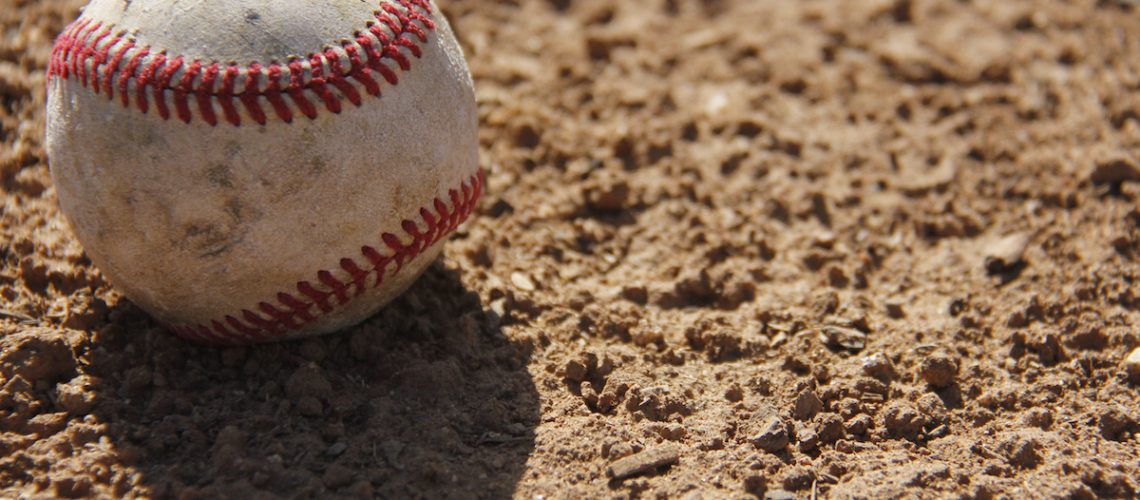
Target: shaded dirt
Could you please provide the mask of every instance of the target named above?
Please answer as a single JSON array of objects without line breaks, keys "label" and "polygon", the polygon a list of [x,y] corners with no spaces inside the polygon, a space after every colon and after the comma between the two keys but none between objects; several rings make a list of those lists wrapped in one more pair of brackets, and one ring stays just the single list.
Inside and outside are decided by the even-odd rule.
[{"label": "shaded dirt", "polygon": [[115,291],[89,262],[59,213],[42,146],[45,67],[53,36],[78,13],[79,2],[2,0],[0,10],[0,480],[3,495],[237,497],[259,492],[282,496],[579,498],[589,496],[714,498],[751,495],[1134,498],[1140,485],[1140,378],[1122,363],[1140,344],[1140,12],[1127,1],[659,0],[441,1],[469,55],[480,101],[482,155],[490,187],[478,213],[411,291],[370,321],[336,335],[296,343],[232,349],[199,348],[170,336]]}]

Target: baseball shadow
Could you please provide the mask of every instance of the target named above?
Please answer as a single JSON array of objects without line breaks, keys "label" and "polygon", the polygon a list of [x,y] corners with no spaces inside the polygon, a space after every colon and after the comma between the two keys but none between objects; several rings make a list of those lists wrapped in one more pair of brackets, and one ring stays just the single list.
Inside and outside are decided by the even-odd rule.
[{"label": "baseball shadow", "polygon": [[86,372],[94,376],[94,416],[102,423],[119,466],[133,472],[135,478],[112,491],[162,497],[211,498],[270,496],[305,497],[347,496],[368,497],[508,497],[513,493],[534,445],[534,431],[539,419],[539,397],[526,368],[531,345],[504,337],[495,313],[484,309],[477,294],[466,289],[455,272],[437,261],[405,294],[363,324],[339,333],[303,341],[225,349],[199,347],[172,337],[126,300],[112,307],[110,323],[91,336]]}]

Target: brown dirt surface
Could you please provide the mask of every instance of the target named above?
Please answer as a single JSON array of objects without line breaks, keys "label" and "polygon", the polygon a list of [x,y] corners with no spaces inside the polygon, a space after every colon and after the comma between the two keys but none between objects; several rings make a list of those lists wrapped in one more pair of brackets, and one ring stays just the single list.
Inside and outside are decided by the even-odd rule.
[{"label": "brown dirt surface", "polygon": [[43,146],[45,68],[53,38],[78,12],[81,1],[0,0],[0,492],[1,496],[310,497],[792,497],[1132,498],[1140,486],[1140,368],[1125,361],[1140,344],[1140,8],[1130,1],[964,0],[440,0],[468,54],[480,101],[481,145],[490,188],[477,213],[414,288],[373,319],[335,335],[300,342],[227,349],[194,346],[170,335],[114,290],[87,258],[59,212]]}]

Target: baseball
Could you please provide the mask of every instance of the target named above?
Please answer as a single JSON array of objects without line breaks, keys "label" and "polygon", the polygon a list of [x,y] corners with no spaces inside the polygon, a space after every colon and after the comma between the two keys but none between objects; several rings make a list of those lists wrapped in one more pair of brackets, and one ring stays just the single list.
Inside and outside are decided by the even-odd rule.
[{"label": "baseball", "polygon": [[47,106],[47,151],[60,205],[90,258],[120,291],[180,336],[204,343],[241,344],[296,338],[331,332],[362,321],[407,288],[440,253],[442,240],[470,215],[484,186],[477,156],[477,118],[472,81],[462,54],[445,18],[430,0],[93,0],[57,40],[50,61]]}]

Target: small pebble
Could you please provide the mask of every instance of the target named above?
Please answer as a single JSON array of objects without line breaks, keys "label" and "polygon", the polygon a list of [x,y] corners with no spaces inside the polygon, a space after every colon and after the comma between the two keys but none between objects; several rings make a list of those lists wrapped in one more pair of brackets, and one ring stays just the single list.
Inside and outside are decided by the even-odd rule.
[{"label": "small pebble", "polygon": [[1012,434],[999,444],[999,449],[1010,465],[1025,468],[1035,468],[1041,461],[1041,457],[1039,453],[1041,446],[1037,439],[1033,436],[1021,434]]},{"label": "small pebble", "polygon": [[621,479],[648,472],[666,466],[672,465],[678,462],[680,455],[680,449],[675,446],[665,446],[656,448],[652,448],[616,461],[607,468],[607,474],[616,479]]},{"label": "small pebble", "polygon": [[725,398],[729,401],[734,402],[738,402],[742,401],[744,397],[744,393],[742,388],[738,384],[734,384],[725,390]]},{"label": "small pebble", "polygon": [[760,474],[754,474],[747,476],[744,480],[744,490],[754,495],[758,495],[764,492],[766,488],[766,480],[764,476]]},{"label": "small pebble", "polygon": [[801,452],[809,452],[817,448],[820,443],[820,437],[816,431],[809,429],[797,433],[798,445]]},{"label": "small pebble", "polygon": [[810,420],[823,409],[823,403],[817,395],[812,390],[805,390],[798,395],[795,402],[793,413],[794,418],[798,420]]},{"label": "small pebble", "polygon": [[868,415],[862,414],[853,417],[845,423],[845,427],[848,433],[855,435],[862,435],[870,429],[873,424],[873,419]]},{"label": "small pebble", "polygon": [[789,338],[786,332],[780,331],[772,337],[770,343],[770,347],[774,349],[785,343]]},{"label": "small pebble", "polygon": [[790,469],[782,481],[782,485],[784,489],[792,491],[803,490],[811,487],[812,483],[816,481],[816,475],[814,471],[806,465],[797,466]]},{"label": "small pebble", "polygon": [[916,408],[926,416],[930,421],[938,423],[945,423],[949,417],[949,413],[942,398],[933,393],[926,393],[919,397],[915,402]]},{"label": "small pebble", "polygon": [[67,426],[68,422],[68,415],[65,411],[56,413],[45,413],[37,415],[28,420],[26,424],[26,429],[29,433],[38,435],[41,440],[58,432]]},{"label": "small pebble", "polygon": [[836,288],[844,288],[848,285],[850,281],[849,279],[841,268],[837,266],[830,266],[827,271],[830,284]]},{"label": "small pebble", "polygon": [[1134,384],[1140,385],[1140,347],[1137,347],[1128,355],[1122,363],[1122,367],[1127,375],[1131,383]]},{"label": "small pebble", "polygon": [[510,276],[511,283],[518,289],[524,291],[535,291],[536,286],[532,279],[526,274],[519,272],[513,272]]},{"label": "small pebble", "polygon": [[1102,437],[1114,441],[1121,441],[1126,437],[1128,429],[1140,424],[1132,414],[1123,408],[1112,405],[1106,405],[1098,411],[1098,417],[1097,426]]},{"label": "small pebble", "polygon": [[888,357],[881,353],[875,353],[862,358],[862,369],[863,373],[880,381],[888,381],[892,379],[896,376],[895,368]]},{"label": "small pebble", "polygon": [[586,203],[589,208],[603,212],[616,212],[624,209],[631,196],[631,189],[628,183],[623,179],[610,177],[601,179],[586,186],[583,190]]},{"label": "small pebble", "polygon": [[863,349],[866,344],[866,334],[856,329],[832,325],[828,325],[820,328],[819,340],[829,347],[836,349],[842,348],[853,352],[857,352]]},{"label": "small pebble", "polygon": [[1121,183],[1127,181],[1140,182],[1140,165],[1132,158],[1123,154],[1120,154],[1099,159],[1089,177],[1092,182],[1096,184],[1104,184]]},{"label": "small pebble", "polygon": [[893,319],[900,319],[905,317],[904,302],[897,299],[887,300],[885,304],[885,309],[888,316]]},{"label": "small pebble", "polygon": [[817,416],[816,421],[816,431],[821,442],[830,444],[844,437],[844,423],[841,417],[834,413],[825,413]]},{"label": "small pebble", "polygon": [[953,358],[941,353],[936,353],[922,360],[919,367],[919,373],[922,379],[935,388],[944,388],[954,384],[958,369],[957,363]]},{"label": "small pebble", "polygon": [[789,438],[786,424],[778,416],[772,415],[764,420],[759,433],[749,440],[758,448],[773,453],[781,451],[789,444]]},{"label": "small pebble", "polygon": [[1040,428],[1046,430],[1052,426],[1054,420],[1052,411],[1046,408],[1035,408],[1030,410],[1022,416],[1022,420],[1025,425]]},{"label": "small pebble", "polygon": [[63,477],[53,482],[55,496],[62,498],[76,498],[88,496],[91,492],[92,484],[91,480],[85,477],[71,478],[73,477]]},{"label": "small pebble", "polygon": [[573,360],[568,362],[565,367],[565,379],[573,381],[580,382],[587,377],[587,366],[579,361]]},{"label": "small pebble", "polygon": [[620,293],[623,298],[630,301],[644,306],[648,301],[648,289],[644,286],[627,286],[622,288]]},{"label": "small pebble", "polygon": [[991,244],[986,250],[984,258],[984,266],[989,274],[994,275],[1005,273],[1013,270],[1022,264],[1022,257],[1031,235],[1019,232],[1007,235]]},{"label": "small pebble", "polygon": [[57,400],[60,406],[69,413],[76,416],[85,415],[95,406],[97,400],[95,392],[86,388],[90,382],[86,374],[75,378],[67,384],[61,384],[57,385]]},{"label": "small pebble", "polygon": [[285,386],[286,395],[291,399],[298,401],[305,397],[328,397],[332,392],[332,388],[331,384],[323,374],[322,370],[314,364],[309,363],[300,367],[287,379]]},{"label": "small pebble", "polygon": [[336,457],[341,455],[347,450],[348,446],[343,442],[336,442],[327,449],[325,453],[331,457]]},{"label": "small pebble", "polygon": [[884,417],[883,421],[886,429],[890,435],[910,440],[914,440],[922,430],[926,422],[922,414],[909,405],[904,403],[894,403],[887,407],[883,413]]}]

